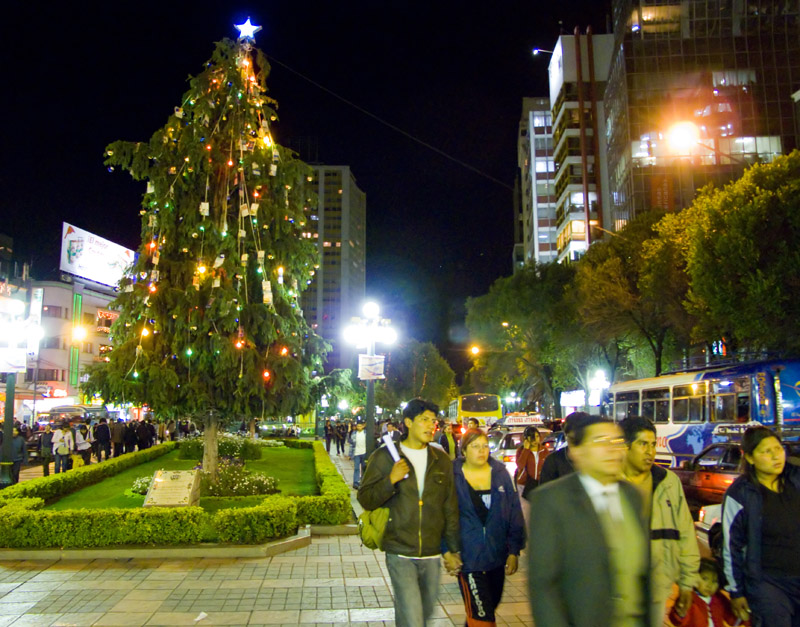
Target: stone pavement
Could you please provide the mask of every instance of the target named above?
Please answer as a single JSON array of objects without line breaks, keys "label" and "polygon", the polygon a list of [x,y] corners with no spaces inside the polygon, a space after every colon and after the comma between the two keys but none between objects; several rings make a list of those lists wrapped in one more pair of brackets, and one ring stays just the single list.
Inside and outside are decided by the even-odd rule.
[{"label": "stone pavement", "polygon": [[[239,558],[94,560],[56,561],[0,561],[0,627],[63,625],[198,625],[340,625],[373,626],[394,625],[391,586],[382,553],[363,548],[356,535],[314,537],[310,546],[274,557],[243,559]],[[498,625],[532,625],[526,591],[525,559],[521,560],[520,572],[507,579],[503,600],[498,613]],[[464,624],[465,611],[455,579],[443,572],[439,601],[431,626]],[[352,463],[340,456],[331,456],[348,484],[352,484]]]}]

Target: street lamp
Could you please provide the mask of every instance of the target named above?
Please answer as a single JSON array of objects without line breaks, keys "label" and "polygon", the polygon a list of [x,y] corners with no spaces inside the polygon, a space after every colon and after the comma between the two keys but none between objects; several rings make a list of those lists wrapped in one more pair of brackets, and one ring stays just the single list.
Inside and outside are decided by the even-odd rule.
[{"label": "street lamp", "polygon": [[555,51],[538,48],[534,48],[532,51],[533,56],[537,56],[541,53],[553,54],[554,52]]},{"label": "street lamp", "polygon": [[471,354],[477,356],[481,351],[480,347],[476,345],[471,345],[470,350]]},{"label": "street lamp", "polygon": [[376,343],[391,345],[396,341],[397,337],[396,331],[389,326],[392,321],[380,318],[380,306],[374,302],[366,302],[362,308],[363,318],[353,318],[352,324],[345,328],[343,333],[345,341],[359,348],[367,348],[367,355],[359,355],[359,378],[366,381],[367,388],[366,407],[366,422],[367,456],[375,449],[375,417],[374,380],[384,378],[383,367],[383,357],[376,359],[375,350]]},{"label": "street lamp", "polygon": [[699,147],[713,152],[716,158],[718,165],[720,157],[724,157],[735,163],[746,166],[750,165],[747,161],[728,152],[722,152],[715,143],[708,144],[700,140],[700,130],[697,125],[690,121],[683,121],[674,124],[669,128],[666,134],[667,141],[671,149],[679,156],[690,156],[693,149]]}]

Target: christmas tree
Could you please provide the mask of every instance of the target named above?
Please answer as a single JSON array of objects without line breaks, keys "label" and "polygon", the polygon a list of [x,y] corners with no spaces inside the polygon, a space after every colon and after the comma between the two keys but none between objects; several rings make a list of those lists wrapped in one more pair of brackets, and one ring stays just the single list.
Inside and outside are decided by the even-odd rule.
[{"label": "christmas tree", "polygon": [[190,79],[190,87],[166,123],[146,143],[116,142],[106,148],[106,165],[126,169],[135,180],[147,181],[142,206],[142,242],[131,275],[121,282],[119,295],[113,305],[120,313],[111,330],[113,347],[107,361],[89,369],[88,391],[100,393],[106,401],[147,403],[158,416],[203,420],[205,437],[204,470],[216,474],[217,427],[224,422],[259,417],[285,416],[306,410],[313,402],[313,380],[328,347],[307,325],[299,305],[299,292],[311,282],[319,262],[316,246],[303,231],[314,203],[310,185],[312,170],[293,153],[275,142],[271,126],[277,119],[277,103],[265,94],[269,67],[265,55],[253,46],[256,28],[248,21],[238,27],[240,38],[221,40],[201,73]]}]

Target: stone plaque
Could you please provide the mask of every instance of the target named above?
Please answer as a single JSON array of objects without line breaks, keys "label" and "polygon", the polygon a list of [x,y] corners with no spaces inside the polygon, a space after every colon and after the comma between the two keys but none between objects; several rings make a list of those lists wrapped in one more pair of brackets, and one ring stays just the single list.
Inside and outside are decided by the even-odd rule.
[{"label": "stone plaque", "polygon": [[153,482],[146,496],[143,507],[179,507],[196,505],[199,498],[199,471],[195,470],[187,471],[172,471],[160,470],[155,472]]}]

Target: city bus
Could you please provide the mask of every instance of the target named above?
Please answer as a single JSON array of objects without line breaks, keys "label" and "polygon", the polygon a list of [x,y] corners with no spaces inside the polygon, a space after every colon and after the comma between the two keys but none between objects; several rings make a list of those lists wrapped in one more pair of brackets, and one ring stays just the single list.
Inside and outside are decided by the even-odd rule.
[{"label": "city bus", "polygon": [[481,428],[486,428],[502,418],[502,409],[499,394],[472,393],[459,396],[450,402],[448,410],[448,417],[450,422],[460,425],[462,434],[466,431],[469,418],[476,418]]},{"label": "city bus", "polygon": [[615,421],[639,414],[652,420],[657,428],[657,462],[677,466],[715,442],[737,440],[748,426],[760,424],[782,431],[786,437],[794,438],[800,435],[800,360],[776,360],[714,366],[651,378],[614,383],[609,390],[609,409]]}]

